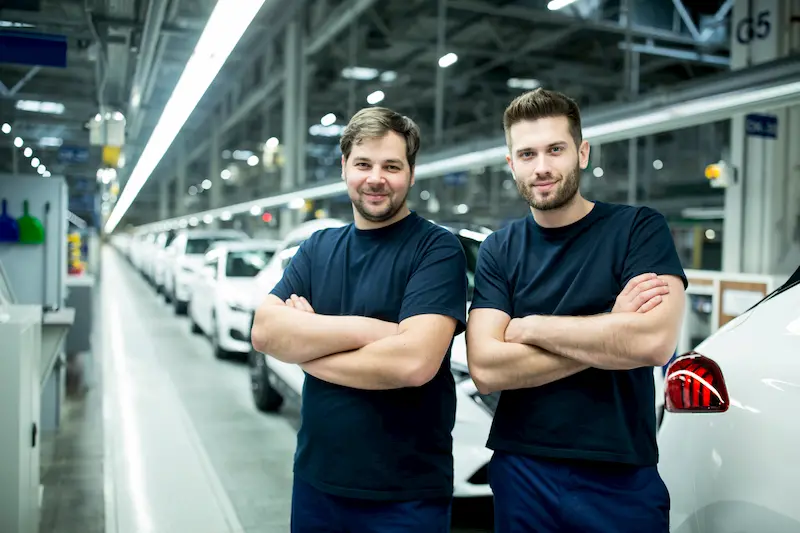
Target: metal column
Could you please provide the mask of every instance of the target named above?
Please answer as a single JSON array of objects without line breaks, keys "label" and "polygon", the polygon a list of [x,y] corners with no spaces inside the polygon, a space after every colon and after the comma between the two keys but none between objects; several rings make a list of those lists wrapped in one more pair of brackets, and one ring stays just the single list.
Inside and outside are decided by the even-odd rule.
[{"label": "metal column", "polygon": [[[293,20],[287,24],[285,32],[284,57],[284,70],[285,74],[283,108],[283,146],[284,164],[281,177],[281,189],[286,191],[294,189],[297,183],[298,165],[298,120],[301,104],[299,92],[301,88],[302,80],[301,70],[303,61],[301,26],[299,20]],[[295,226],[295,216],[294,211],[288,208],[282,208],[280,215],[280,231],[283,236]]]},{"label": "metal column", "polygon": [[438,65],[438,59],[445,55],[446,37],[447,9],[447,0],[438,0],[437,37],[437,62],[435,63],[436,73],[435,102],[435,112],[434,139],[435,145],[439,146],[443,144],[444,122],[445,88],[445,69]]},{"label": "metal column", "polygon": [[[350,67],[355,67],[358,63],[358,53],[359,37],[358,22],[355,18],[349,26],[348,45],[348,58]],[[357,99],[357,80],[352,75],[348,82],[348,94],[347,121],[356,113]]]},{"label": "metal column", "polygon": [[184,136],[180,136],[175,140],[176,156],[176,167],[174,207],[174,212],[177,217],[186,213],[185,202],[185,197],[187,193],[186,176],[187,178],[187,156]]},{"label": "metal column", "polygon": [[[209,158],[209,174],[208,178],[212,185],[209,191],[209,207],[213,209],[222,206],[224,199],[223,182],[221,178],[220,161],[221,157],[220,136],[220,125],[222,121],[222,117],[217,117],[216,121],[212,119],[211,126],[210,147],[208,156]],[[209,225],[212,229],[218,227],[219,221],[217,218]]]},{"label": "metal column", "polygon": [[162,177],[159,183],[159,220],[164,220],[170,217],[169,208],[169,179],[166,177]]}]

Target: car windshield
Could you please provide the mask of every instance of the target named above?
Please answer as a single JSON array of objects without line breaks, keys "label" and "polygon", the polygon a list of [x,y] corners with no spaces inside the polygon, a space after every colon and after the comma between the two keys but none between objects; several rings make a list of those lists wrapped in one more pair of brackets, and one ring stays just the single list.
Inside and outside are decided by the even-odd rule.
[{"label": "car windshield", "polygon": [[191,255],[204,254],[207,252],[211,245],[217,242],[225,241],[238,240],[233,238],[219,237],[210,237],[198,238],[197,237],[188,239],[186,246],[186,254]]},{"label": "car windshield", "polygon": [[469,298],[471,301],[474,288],[474,279],[477,262],[478,254],[481,242],[477,240],[459,235],[458,236],[459,240],[461,243],[466,255],[468,284],[468,292]]},{"label": "car windshield", "polygon": [[228,253],[226,264],[226,277],[241,278],[255,277],[266,265],[274,254],[274,252],[265,250],[254,250],[250,251],[237,251]]}]

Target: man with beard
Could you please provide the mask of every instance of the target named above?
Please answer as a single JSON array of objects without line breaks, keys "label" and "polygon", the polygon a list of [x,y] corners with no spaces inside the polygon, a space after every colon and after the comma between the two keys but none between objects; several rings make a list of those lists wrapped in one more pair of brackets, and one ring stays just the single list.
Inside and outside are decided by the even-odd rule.
[{"label": "man with beard", "polygon": [[666,220],[653,209],[588,201],[580,193],[580,174],[588,166],[589,144],[582,137],[580,115],[576,102],[559,93],[538,89],[514,99],[505,112],[504,125],[509,152],[507,159],[520,193],[530,207],[531,214],[490,235],[482,245],[478,259],[473,300],[467,332],[468,359],[472,377],[482,394],[502,391],[487,446],[495,451],[488,473],[495,497],[496,533],[571,531],[607,533],[668,533],[669,495],[657,471],[656,421],[654,395],[654,367],[667,363],[675,349],[682,319],[686,281]]},{"label": "man with beard", "polygon": [[455,235],[410,211],[405,202],[414,180],[414,167],[419,144],[419,129],[412,120],[386,108],[368,108],[356,113],[340,138],[342,173],[353,206],[354,222],[344,227],[318,231],[302,244],[280,281],[257,312],[252,332],[253,345],[257,350],[285,362],[299,364],[306,374],[302,398],[302,417],[295,460],[291,531],[298,533],[327,532],[448,533],[453,485],[452,432],[455,420],[455,390],[449,362],[452,339],[466,328],[466,257]]}]

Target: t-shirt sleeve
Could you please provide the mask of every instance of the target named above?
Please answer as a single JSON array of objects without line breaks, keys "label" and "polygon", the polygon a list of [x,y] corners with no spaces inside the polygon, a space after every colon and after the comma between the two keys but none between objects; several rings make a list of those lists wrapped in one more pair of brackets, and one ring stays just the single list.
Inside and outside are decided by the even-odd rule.
[{"label": "t-shirt sleeve", "polygon": [[496,309],[513,316],[513,311],[511,293],[507,276],[499,266],[494,249],[494,235],[490,235],[481,245],[479,250],[474,279],[474,291],[471,309],[483,308]]},{"label": "t-shirt sleeve", "polygon": [[311,256],[312,237],[302,242],[297,251],[284,271],[281,279],[275,286],[270,293],[285,301],[293,294],[305,297],[311,304],[311,267],[312,269]]},{"label": "t-shirt sleeve", "polygon": [[689,285],[675,246],[673,238],[666,220],[662,214],[650,208],[640,208],[633,223],[626,259],[624,260],[622,286],[626,285],[630,279],[641,274],[650,272],[660,275],[673,275],[682,279],[685,288]]},{"label": "t-shirt sleeve", "polygon": [[448,232],[434,238],[424,251],[412,273],[406,286],[399,316],[399,321],[421,314],[437,314],[451,317],[457,320],[455,336],[465,331],[466,323],[466,310],[467,284],[466,261],[464,250],[457,238]]}]

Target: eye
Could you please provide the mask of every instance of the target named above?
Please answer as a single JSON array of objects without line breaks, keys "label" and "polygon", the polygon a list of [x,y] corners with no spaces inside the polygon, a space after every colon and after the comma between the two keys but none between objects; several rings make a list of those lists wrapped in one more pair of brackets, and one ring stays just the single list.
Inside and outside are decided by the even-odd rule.
[{"label": "eye", "polygon": [[520,157],[525,158],[529,158],[533,156],[534,155],[533,152],[528,151],[520,153]]},{"label": "eye", "polygon": [[391,171],[398,171],[401,169],[397,166],[393,165],[389,165],[387,168]]},{"label": "eye", "polygon": [[550,150],[555,153],[559,153],[559,152],[563,151],[563,147],[554,147]]}]

